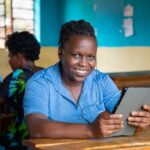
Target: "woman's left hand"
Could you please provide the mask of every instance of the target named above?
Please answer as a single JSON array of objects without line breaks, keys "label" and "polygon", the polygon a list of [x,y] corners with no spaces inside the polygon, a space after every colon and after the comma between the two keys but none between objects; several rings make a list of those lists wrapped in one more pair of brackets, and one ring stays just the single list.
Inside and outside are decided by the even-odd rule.
[{"label": "woman's left hand", "polygon": [[129,117],[128,118],[128,124],[132,126],[134,126],[138,128],[145,129],[150,126],[150,105],[143,105],[142,110],[140,111],[133,111]]}]

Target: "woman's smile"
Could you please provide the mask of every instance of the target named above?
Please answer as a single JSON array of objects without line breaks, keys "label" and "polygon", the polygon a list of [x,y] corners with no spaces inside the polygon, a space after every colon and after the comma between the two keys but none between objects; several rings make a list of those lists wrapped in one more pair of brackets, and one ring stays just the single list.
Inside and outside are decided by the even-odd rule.
[{"label": "woman's smile", "polygon": [[89,71],[84,69],[74,69],[77,75],[80,76],[87,76],[89,73]]}]

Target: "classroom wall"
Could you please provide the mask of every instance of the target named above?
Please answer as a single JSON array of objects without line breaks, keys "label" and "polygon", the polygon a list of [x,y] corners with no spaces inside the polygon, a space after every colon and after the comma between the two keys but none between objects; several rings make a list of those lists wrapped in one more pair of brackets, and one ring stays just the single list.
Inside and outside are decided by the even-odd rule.
[{"label": "classroom wall", "polygon": [[[105,47],[99,47],[97,53],[97,68],[100,70],[104,72],[126,72],[139,71],[143,71],[150,70],[150,58],[149,60],[150,52],[150,47]],[[39,65],[47,68],[50,65],[54,64],[58,61],[57,52],[57,47],[43,47],[41,51],[40,58],[40,60],[35,63]],[[8,64],[8,59],[7,55],[8,55],[6,50],[0,50],[0,57],[1,55],[0,64],[0,72],[4,78],[8,73],[10,73],[11,70]]]},{"label": "classroom wall", "polygon": [[[85,0],[87,1],[79,0],[48,0],[35,0],[36,4],[41,7],[37,9],[36,14],[41,19],[39,26],[35,26],[36,30],[38,28],[40,34],[36,33],[37,38],[39,39],[43,47],[49,47],[47,50],[58,46],[59,31],[62,24],[67,21],[71,20],[84,19],[88,21],[92,24],[95,29],[98,42],[98,62],[97,67],[106,72],[113,72],[134,71],[149,70],[150,68],[150,32],[150,1],[148,0],[101,0]],[[124,18],[123,13],[124,7],[128,5],[128,4],[132,5],[134,10],[133,17],[132,16],[133,22],[134,32],[133,36],[127,37],[124,36],[123,20]],[[45,55],[47,53],[44,51]]]},{"label": "classroom wall", "polygon": [[[51,65],[56,63],[58,61],[57,52],[57,48],[55,47],[44,47],[41,49],[40,58],[39,60],[35,62],[36,64],[43,67],[47,67]],[[1,57],[0,62],[0,76],[1,74],[3,78],[11,72],[11,69],[8,63],[8,51],[3,49],[0,49],[0,59]]]},{"label": "classroom wall", "polygon": [[[95,29],[98,42],[97,68],[105,72],[120,72],[139,71],[143,71],[150,70],[150,0],[85,0],[87,1],[79,0],[35,0],[35,35],[42,45],[41,56],[40,60],[37,63],[42,66],[45,67],[54,63],[58,60],[57,55],[57,48],[58,44],[59,32],[61,25],[65,22],[74,19],[84,19],[88,21],[93,25]],[[123,14],[123,9],[127,4],[131,4],[134,9],[133,21],[134,31],[134,35],[129,37],[124,37],[123,22],[124,17]],[[7,51],[3,50],[0,50],[0,73],[4,76],[11,71],[9,66],[7,62]]]},{"label": "classroom wall", "polygon": [[[84,19],[88,21],[92,24],[95,29],[98,42],[98,46],[108,47],[141,46],[150,46],[150,0],[47,0],[35,0],[35,18],[36,22],[35,27],[35,33],[38,38],[43,46],[58,46],[59,33],[61,25],[67,21],[80,19]],[[124,31],[123,22],[125,18],[133,18],[133,26],[134,32],[133,36],[127,37],[124,36]],[[124,7],[130,4],[133,8],[133,17],[124,17],[123,13],[124,11]],[[38,32],[36,32],[37,30],[38,28]]]},{"label": "classroom wall", "polygon": [[47,46],[54,47],[52,46],[57,46],[59,34],[59,32],[61,25],[61,18],[60,16],[62,15],[60,9],[60,1],[58,0],[35,0],[34,6],[35,24],[34,23],[35,29],[35,35],[40,42],[42,46],[46,47]]}]

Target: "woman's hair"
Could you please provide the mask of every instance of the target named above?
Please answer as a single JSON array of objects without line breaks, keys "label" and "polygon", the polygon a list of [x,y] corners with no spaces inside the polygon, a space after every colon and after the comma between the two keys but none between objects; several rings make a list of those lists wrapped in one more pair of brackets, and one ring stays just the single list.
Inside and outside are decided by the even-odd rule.
[{"label": "woman's hair", "polygon": [[22,31],[24,32],[15,32],[7,36],[7,39],[5,44],[9,51],[12,55],[16,55],[19,52],[23,54],[26,59],[34,61],[35,60],[39,59],[40,49],[41,48],[39,43],[35,37],[34,36],[34,35],[26,31]]},{"label": "woman's hair", "polygon": [[96,39],[95,32],[93,28],[90,24],[90,23],[87,22],[83,20],[80,20],[76,21],[72,21],[65,23],[62,27],[60,31],[60,36],[59,41],[58,43],[60,47],[63,47],[65,43],[70,37],[78,35],[81,36],[90,36],[95,38],[96,41]]}]

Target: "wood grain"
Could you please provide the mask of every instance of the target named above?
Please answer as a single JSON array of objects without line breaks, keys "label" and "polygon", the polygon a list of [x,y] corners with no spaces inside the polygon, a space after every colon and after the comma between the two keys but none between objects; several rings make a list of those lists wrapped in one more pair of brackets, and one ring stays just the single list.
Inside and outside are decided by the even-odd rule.
[{"label": "wood grain", "polygon": [[35,139],[23,140],[23,145],[31,148],[37,150],[120,150],[124,149],[131,150],[149,150],[150,148],[150,128],[145,131],[139,132],[134,135],[135,136],[125,137],[116,137],[97,139],[91,139],[87,140],[79,139]]}]

